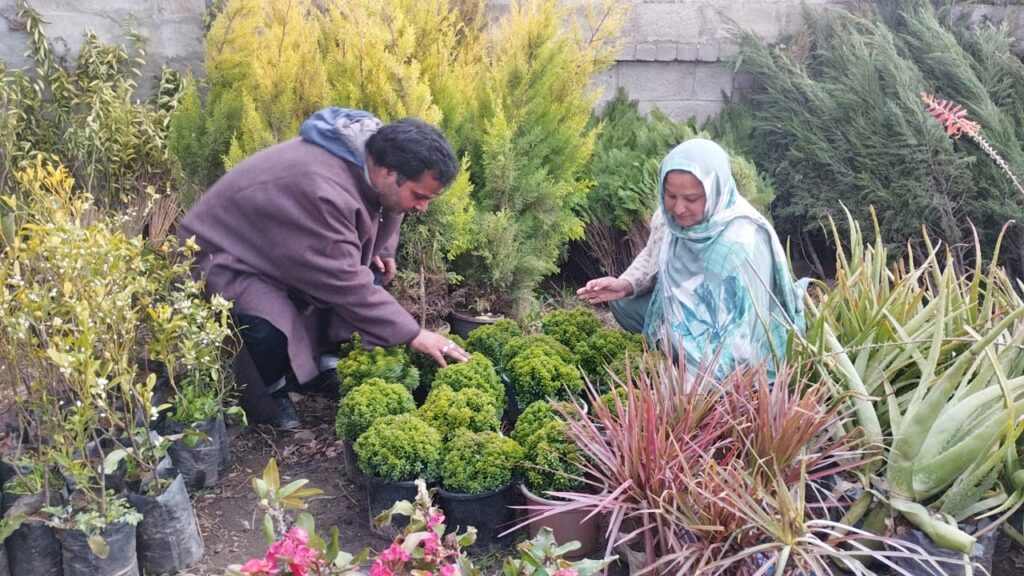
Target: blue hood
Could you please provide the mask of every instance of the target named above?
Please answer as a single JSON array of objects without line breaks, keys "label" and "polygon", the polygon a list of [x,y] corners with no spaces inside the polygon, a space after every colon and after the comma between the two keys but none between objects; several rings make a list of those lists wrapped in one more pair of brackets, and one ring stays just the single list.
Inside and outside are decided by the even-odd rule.
[{"label": "blue hood", "polygon": [[362,168],[365,163],[365,142],[383,125],[378,119],[366,111],[333,107],[319,110],[303,123],[300,129],[300,135],[302,139],[320,146],[342,159]]}]

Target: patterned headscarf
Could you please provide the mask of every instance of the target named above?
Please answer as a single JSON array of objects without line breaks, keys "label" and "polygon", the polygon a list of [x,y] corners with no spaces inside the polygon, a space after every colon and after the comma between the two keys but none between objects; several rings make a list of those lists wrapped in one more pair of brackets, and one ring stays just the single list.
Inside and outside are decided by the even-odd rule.
[{"label": "patterned headscarf", "polygon": [[[645,323],[645,335],[653,343],[668,337],[677,353],[683,352],[689,369],[710,365],[719,378],[738,365],[754,365],[770,358],[784,358],[789,326],[804,331],[803,298],[805,283],[794,283],[785,253],[770,223],[739,194],[733,177],[727,152],[715,143],[704,139],[691,139],[677,146],[662,161],[660,173],[660,208],[666,221],[667,234],[662,244],[657,282]],[[703,221],[686,229],[679,225],[665,207],[664,186],[668,173],[675,170],[687,171],[699,179],[705,189],[706,203]],[[768,365],[772,376],[776,367],[774,362]]]}]

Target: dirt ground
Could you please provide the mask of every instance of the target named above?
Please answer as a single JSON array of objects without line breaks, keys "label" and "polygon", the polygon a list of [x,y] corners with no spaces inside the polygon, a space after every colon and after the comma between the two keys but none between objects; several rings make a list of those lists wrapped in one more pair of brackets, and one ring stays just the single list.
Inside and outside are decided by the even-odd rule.
[{"label": "dirt ground", "polygon": [[203,576],[222,574],[228,565],[241,563],[264,554],[267,547],[259,528],[262,518],[252,486],[252,478],[260,475],[271,457],[276,458],[283,483],[302,478],[309,479],[309,486],[321,489],[324,493],[309,500],[309,510],[317,520],[317,532],[325,536],[333,525],[338,527],[342,549],[354,553],[367,547],[378,551],[391,543],[369,531],[365,490],[350,482],[345,472],[342,445],[333,432],[336,402],[322,396],[296,397],[300,416],[306,428],[291,432],[280,432],[261,426],[229,428],[232,462],[223,469],[215,489],[194,494],[194,504],[207,551],[201,564],[190,569],[190,573]]}]

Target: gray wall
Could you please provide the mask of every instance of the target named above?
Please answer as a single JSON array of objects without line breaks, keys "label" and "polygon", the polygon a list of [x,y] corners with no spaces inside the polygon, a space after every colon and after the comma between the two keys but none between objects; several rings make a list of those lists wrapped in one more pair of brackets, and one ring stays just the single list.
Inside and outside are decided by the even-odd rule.
[{"label": "gray wall", "polygon": [[[801,0],[633,0],[634,6],[624,32],[624,44],[615,66],[596,81],[604,88],[603,99],[611,98],[620,86],[641,102],[643,111],[656,106],[679,120],[692,116],[703,119],[717,112],[723,106],[722,95],[734,99],[751,86],[749,78],[735,75],[723,60],[737,53],[728,36],[730,21],[755,31],[771,42],[800,28],[802,6]],[[201,69],[203,60],[202,23],[208,0],[29,0],[49,23],[45,29],[61,53],[72,59],[81,42],[83,29],[91,28],[104,40],[115,40],[126,17],[134,15],[137,29],[149,38],[146,77],[154,75],[162,62],[177,68]],[[15,66],[25,66],[26,37],[15,17],[15,0],[0,0],[0,14],[8,21],[0,38],[0,60]],[[1024,38],[1024,6],[973,6],[973,21],[1005,21],[1016,30],[1018,38]],[[842,4],[840,0],[802,0],[811,9],[836,9]],[[491,0],[492,11],[501,13],[509,0]],[[588,0],[565,0],[576,4]]]},{"label": "gray wall", "polygon": [[[49,23],[43,28],[59,56],[73,62],[77,55],[85,30],[90,29],[104,41],[113,42],[120,38],[123,23],[132,15],[135,20],[135,28],[148,39],[143,92],[153,85],[152,78],[158,74],[162,63],[174,68],[184,69],[190,66],[198,72],[203,64],[203,19],[207,6],[206,0],[30,0],[29,4]],[[28,50],[27,35],[23,30],[24,24],[16,19],[17,8],[15,0],[0,0],[0,14],[6,22],[0,22],[0,60],[13,67],[24,67],[30,62],[23,55]]]}]

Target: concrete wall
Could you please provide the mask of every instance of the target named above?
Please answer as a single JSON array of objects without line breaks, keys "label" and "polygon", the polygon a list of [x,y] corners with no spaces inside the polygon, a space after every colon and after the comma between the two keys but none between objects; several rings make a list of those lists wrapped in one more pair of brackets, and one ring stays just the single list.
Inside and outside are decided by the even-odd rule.
[{"label": "concrete wall", "polygon": [[[681,120],[695,115],[700,120],[716,113],[723,106],[723,95],[733,100],[750,87],[750,79],[735,75],[724,61],[738,50],[728,35],[732,23],[755,31],[770,42],[796,31],[801,25],[803,4],[814,10],[840,8],[841,0],[631,0],[633,9],[624,31],[624,44],[615,67],[596,80],[604,89],[603,99],[611,98],[621,86],[647,110],[654,106]],[[93,29],[101,38],[110,41],[118,38],[123,20],[134,14],[137,29],[149,38],[147,77],[157,73],[161,62],[180,69],[189,66],[198,71],[203,63],[202,22],[209,0],[29,0],[49,23],[45,29],[61,53],[73,59],[85,28]],[[15,0],[0,0],[0,13],[8,22],[0,37],[0,60],[15,66],[25,66],[26,36],[15,17]],[[1024,40],[1024,6],[972,6],[973,21],[1006,22]],[[502,13],[511,0],[490,0],[493,13]],[[576,4],[588,0],[565,0]]]},{"label": "concrete wall", "polygon": [[[143,93],[153,86],[152,78],[158,74],[162,63],[181,70],[190,67],[200,71],[203,61],[203,18],[208,5],[206,0],[29,0],[30,5],[47,21],[44,29],[59,56],[72,63],[76,57],[86,29],[92,30],[105,42],[115,42],[120,38],[123,24],[129,17],[134,17],[136,29],[148,39],[146,59],[147,65],[143,71]],[[23,67],[30,63],[24,56],[28,48],[24,24],[16,18],[17,8],[15,0],[0,0],[0,16],[7,22],[0,22],[0,60],[12,67]]]}]

